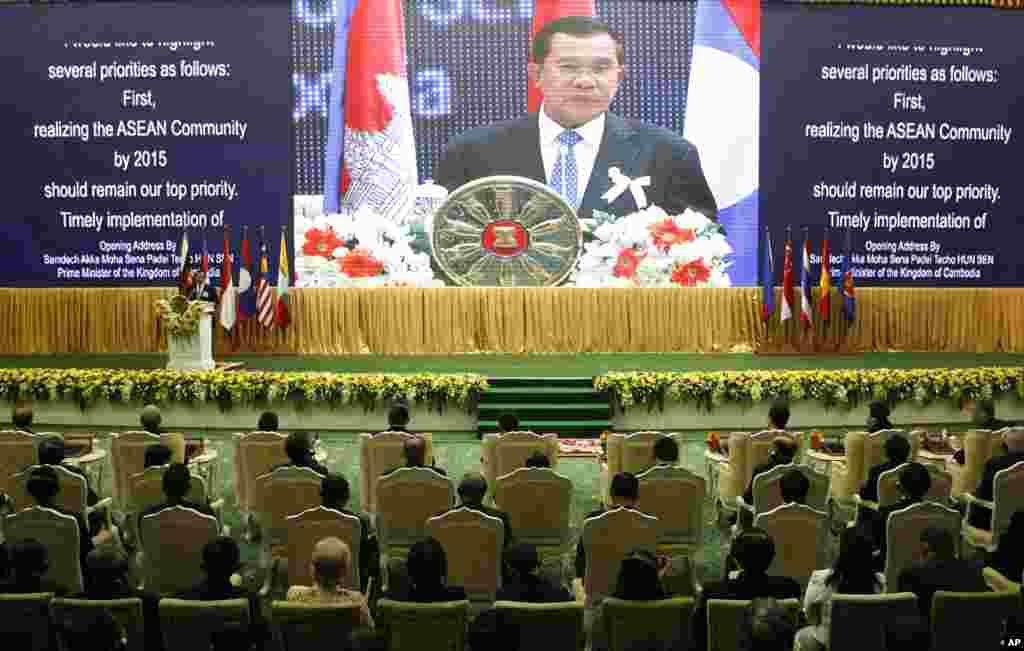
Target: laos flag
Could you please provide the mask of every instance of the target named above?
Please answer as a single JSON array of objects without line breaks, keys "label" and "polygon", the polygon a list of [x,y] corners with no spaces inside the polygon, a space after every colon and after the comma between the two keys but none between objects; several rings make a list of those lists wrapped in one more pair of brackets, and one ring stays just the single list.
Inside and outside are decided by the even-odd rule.
[{"label": "laos flag", "polygon": [[734,251],[733,265],[728,272],[733,285],[753,286],[758,284],[758,238],[759,106],[761,1],[757,0],[697,0],[696,30],[687,97],[684,136],[697,147],[703,168],[719,209],[719,220]]},{"label": "laos flag", "polygon": [[328,140],[325,155],[324,213],[354,212],[365,208],[393,221],[402,221],[411,211],[417,184],[416,156],[410,106],[402,0],[337,0],[337,23],[328,117]]}]

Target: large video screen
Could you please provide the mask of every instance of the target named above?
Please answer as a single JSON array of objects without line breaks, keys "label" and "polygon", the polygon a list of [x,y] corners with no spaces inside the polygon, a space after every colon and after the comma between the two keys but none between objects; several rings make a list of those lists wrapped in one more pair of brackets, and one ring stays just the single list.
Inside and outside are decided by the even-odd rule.
[{"label": "large video screen", "polygon": [[[527,112],[533,0],[407,0],[403,5],[404,76],[377,75],[375,89],[395,119],[370,131],[343,117],[343,87],[353,59],[351,28],[365,0],[262,0],[244,3],[142,2],[0,7],[0,59],[10,91],[0,110],[0,126],[9,165],[0,285],[32,287],[173,285],[179,272],[182,234],[188,233],[190,268],[207,250],[215,283],[226,251],[236,262],[258,259],[263,242],[274,279],[282,241],[299,287],[534,285],[601,287],[751,286],[761,283],[759,255],[771,246],[774,282],[781,282],[783,242],[790,230],[795,251],[809,240],[811,272],[817,278],[821,240],[830,240],[833,275],[849,251],[857,285],[972,286],[1019,285],[1021,273],[1011,253],[996,243],[1015,241],[1022,198],[1012,185],[1021,69],[1013,49],[1020,14],[979,8],[821,7],[714,0],[595,0],[595,14],[622,40],[624,59],[607,65],[560,42],[538,73],[548,82],[544,110],[557,117],[558,81],[583,104],[612,88],[607,117],[572,147],[544,140],[566,125]],[[530,191],[511,186],[458,195],[462,183],[495,173],[532,179]],[[559,196],[539,212],[525,204],[538,185]],[[462,198],[441,215],[438,183]],[[396,170],[357,175],[383,157]],[[412,171],[412,185],[395,195],[403,170]],[[373,22],[374,39],[397,37]]]}]

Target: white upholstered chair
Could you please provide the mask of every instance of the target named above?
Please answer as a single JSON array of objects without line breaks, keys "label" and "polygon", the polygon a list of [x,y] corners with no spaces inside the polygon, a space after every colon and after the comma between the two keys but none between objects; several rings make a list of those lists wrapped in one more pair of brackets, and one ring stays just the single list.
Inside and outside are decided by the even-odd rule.
[{"label": "white upholstered chair", "polygon": [[319,540],[329,537],[337,537],[347,544],[351,552],[349,567],[349,575],[345,584],[349,589],[358,590],[360,585],[359,564],[360,544],[362,532],[362,523],[358,517],[322,506],[318,506],[287,517],[285,521],[286,551],[289,585],[313,585],[313,578],[310,567],[313,549]]},{"label": "white upholstered chair", "polygon": [[632,550],[641,549],[656,554],[658,530],[657,518],[626,507],[620,507],[585,520],[582,529],[582,543],[586,561],[586,570],[584,579],[585,605],[589,608],[597,605],[614,590],[623,558]]},{"label": "white upholstered chair", "polygon": [[675,438],[679,444],[678,437],[659,431],[641,431],[632,433],[612,433],[607,439],[607,461],[601,466],[600,485],[603,503],[610,504],[610,488],[612,479],[618,472],[628,472],[634,474],[638,474],[654,465],[654,456],[653,449],[658,440],[667,437]]},{"label": "white upholstered chair", "polygon": [[[1024,510],[1024,462],[1019,462],[1010,467],[999,471],[995,474],[993,482],[993,501],[982,500],[969,491],[960,495],[968,507],[964,517],[962,530],[964,543],[970,547],[983,549],[991,553],[995,551],[999,543],[999,538],[1009,527],[1011,517],[1017,510]],[[990,526],[988,530],[972,526],[969,523],[972,511],[980,506],[988,509],[991,515]]]},{"label": "white upholstered chair", "polygon": [[450,479],[428,468],[400,468],[379,478],[377,482],[377,490],[379,510],[375,518],[382,558],[382,567],[386,567],[389,559],[404,558],[410,546],[427,537],[426,524],[428,519],[451,508],[455,502],[455,488]]},{"label": "white upholstered chair", "polygon": [[14,513],[5,517],[5,534],[8,540],[36,539],[47,549],[49,566],[47,572],[43,578],[64,589],[70,594],[78,594],[84,590],[84,585],[81,564],[80,532],[77,520],[73,516],[60,513],[50,508],[34,506]]},{"label": "white upholstered chair", "polygon": [[377,513],[376,498],[377,480],[380,476],[406,465],[404,450],[405,441],[411,437],[418,436],[423,437],[425,444],[425,456],[428,466],[433,458],[432,434],[428,433],[413,433],[387,431],[373,434],[365,433],[360,436],[360,481],[362,506],[364,511],[371,513]]},{"label": "white upholstered chair", "polygon": [[789,432],[782,430],[764,430],[756,433],[734,432],[729,435],[728,451],[729,462],[720,466],[718,482],[719,491],[718,503],[721,508],[730,512],[736,509],[735,497],[743,495],[752,478],[754,469],[758,466],[768,462],[776,437],[787,436],[796,444],[797,448],[794,459],[798,458],[803,437],[803,432]]},{"label": "white upholstered chair", "polygon": [[[135,475],[131,479],[131,492],[132,500],[127,509],[129,516],[125,521],[126,527],[131,530],[133,538],[138,539],[138,519],[146,510],[167,502],[167,498],[163,490],[163,476],[169,466],[152,466]],[[196,504],[207,504],[208,496],[205,482],[201,477],[190,474],[190,482],[189,493],[185,496],[186,501]],[[223,499],[208,504],[217,515],[218,523],[222,524],[221,514],[223,506]]]},{"label": "white upholstered chair", "polygon": [[827,513],[803,504],[789,503],[760,514],[754,520],[754,526],[766,530],[775,543],[776,554],[767,572],[770,575],[785,576],[795,579],[804,589],[813,570],[828,566],[829,521]]},{"label": "white upholstered chair", "polygon": [[204,576],[201,567],[203,547],[219,535],[219,527],[216,518],[186,507],[174,506],[143,517],[140,523],[141,538],[146,541],[142,562],[145,589],[150,593],[173,594],[190,589],[201,582]]},{"label": "white upholstered chair", "polygon": [[38,447],[39,441],[33,434],[17,431],[0,431],[0,492],[11,495],[15,489],[13,477],[27,468],[39,463],[38,454]]},{"label": "white upholstered chair", "polygon": [[497,506],[507,513],[517,541],[529,542],[535,545],[560,545],[568,543],[570,535],[570,525],[573,500],[573,485],[571,480],[549,468],[528,468],[522,467],[499,477],[495,483],[495,493]]},{"label": "white upholstered chair", "polygon": [[553,470],[557,468],[559,452],[557,434],[538,434],[531,431],[514,431],[503,433],[489,433],[484,435],[481,446],[482,473],[492,491],[498,478],[526,466],[526,460],[536,451],[542,452],[548,459]]},{"label": "white upholstered chair", "polygon": [[637,508],[642,512],[656,517],[658,550],[671,556],[691,556],[700,548],[703,542],[703,507],[705,495],[705,479],[683,468],[664,465],[658,465],[638,474],[639,490]]},{"label": "white upholstered chair", "polygon": [[252,511],[259,522],[266,544],[271,547],[284,542],[286,517],[320,505],[322,501],[321,490],[323,476],[308,467],[285,466],[274,470],[257,478],[251,489],[250,498]]},{"label": "white upholstered chair", "polygon": [[952,495],[955,499],[959,499],[961,494],[975,491],[980,480],[986,463],[994,456],[1001,453],[1000,446],[1003,436],[1008,428],[994,431],[981,429],[967,431],[961,436],[964,464],[957,463],[953,458],[947,460],[946,469],[953,478]]},{"label": "white upholstered chair", "polygon": [[899,573],[914,562],[914,555],[920,544],[920,535],[926,528],[933,527],[947,530],[955,541],[960,538],[960,514],[955,510],[933,502],[920,502],[890,514],[885,524],[886,546],[886,556],[884,563],[887,592],[896,592]]},{"label": "white upholstered chair", "polygon": [[[143,431],[129,431],[111,434],[110,455],[113,480],[113,497],[118,510],[127,513],[132,500],[131,491],[131,477],[145,470],[145,449],[152,445],[163,444],[172,449],[172,461],[182,462],[184,458],[184,441],[180,434],[166,434],[158,435]],[[175,459],[175,448],[180,448],[180,458]]]},{"label": "white upholstered chair", "polygon": [[290,463],[284,448],[286,435],[275,432],[254,431],[249,433],[235,433],[233,437],[235,452],[234,486],[239,509],[245,515],[253,512],[251,501],[256,479],[270,472],[274,467]]},{"label": "white upholstered chair", "polygon": [[910,459],[916,458],[920,443],[919,437],[902,430],[881,430],[874,433],[862,432],[848,432],[845,436],[845,459],[831,463],[831,480],[830,497],[837,505],[848,509],[854,505],[853,495],[857,493],[866,479],[871,468],[885,461],[884,446],[889,437],[895,435],[903,436],[909,440],[911,447]]},{"label": "white upholstered chair", "polygon": [[501,583],[502,553],[505,532],[502,520],[466,507],[461,507],[427,519],[426,534],[438,541],[444,549],[447,560],[449,585],[462,585],[471,601],[493,602]]}]

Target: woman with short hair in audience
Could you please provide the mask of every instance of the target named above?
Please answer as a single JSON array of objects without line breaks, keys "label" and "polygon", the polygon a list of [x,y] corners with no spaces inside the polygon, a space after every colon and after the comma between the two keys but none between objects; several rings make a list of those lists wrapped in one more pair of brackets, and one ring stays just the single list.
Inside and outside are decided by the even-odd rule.
[{"label": "woman with short hair in audience", "polygon": [[349,574],[352,561],[351,552],[347,544],[335,536],[319,540],[314,547],[310,565],[315,585],[311,586],[291,586],[287,593],[287,601],[321,604],[357,604],[360,610],[360,626],[373,628],[374,623],[363,595],[357,591],[348,589],[344,587]]},{"label": "woman with short hair in audience", "polygon": [[[396,572],[396,583],[389,592],[388,597],[395,600],[428,603],[463,600],[467,598],[464,588],[446,585],[447,563],[445,552],[440,542],[433,538],[428,538],[414,544],[410,549],[405,568],[405,573]],[[399,586],[404,581],[407,586]]]},{"label": "woman with short hair in audience", "polygon": [[871,539],[860,529],[847,527],[841,535],[839,555],[831,569],[818,570],[812,573],[804,598],[804,610],[811,625],[802,628],[797,634],[802,651],[812,651],[828,648],[832,594],[880,594],[884,589],[884,576],[874,571],[873,547]]}]

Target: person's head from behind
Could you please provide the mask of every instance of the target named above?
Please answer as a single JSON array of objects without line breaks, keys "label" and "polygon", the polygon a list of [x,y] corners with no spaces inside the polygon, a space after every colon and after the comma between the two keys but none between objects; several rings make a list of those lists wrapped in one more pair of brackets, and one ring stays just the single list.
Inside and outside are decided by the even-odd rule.
[{"label": "person's head from behind", "polygon": [[843,529],[840,539],[839,552],[833,566],[833,570],[828,580],[834,591],[846,594],[872,594],[878,586],[874,570],[873,544],[871,539],[861,528],[852,527]]},{"label": "person's head from behind", "polygon": [[471,472],[464,475],[458,486],[458,494],[463,504],[468,505],[481,505],[487,492],[487,484],[486,479],[479,473]]},{"label": "person's head from behind", "polygon": [[910,442],[903,436],[896,434],[892,434],[886,440],[884,444],[884,451],[887,459],[891,462],[898,464],[904,463],[909,459],[911,450]]},{"label": "person's head from behind", "polygon": [[345,508],[350,498],[350,488],[349,483],[345,477],[337,473],[329,473],[323,479],[321,483],[321,491],[322,505],[329,508],[340,509]]},{"label": "person's head from behind", "polygon": [[889,420],[890,410],[889,405],[882,401],[877,400],[869,403],[869,415],[867,420],[867,424],[869,428],[873,429],[877,427],[886,428],[890,426]]},{"label": "person's head from behind", "polygon": [[273,432],[277,432],[279,428],[279,421],[278,416],[275,412],[267,411],[261,414],[258,421],[257,429],[260,431]]},{"label": "person's head from behind", "polygon": [[425,465],[426,461],[426,440],[419,436],[408,436],[403,443],[403,453],[408,467],[421,467]]},{"label": "person's head from behind", "polygon": [[780,478],[779,487],[782,497],[784,503],[795,503],[804,504],[806,500],[810,487],[810,483],[807,477],[800,471],[794,469],[788,471]]},{"label": "person's head from behind", "polygon": [[606,112],[617,92],[624,75],[624,50],[621,37],[616,35],[604,24],[590,17],[568,16],[547,23],[537,32],[532,41],[528,73],[531,83],[537,86],[544,95],[544,113],[563,128],[572,129],[582,125]]},{"label": "person's head from behind", "polygon": [[430,588],[435,588],[443,585],[447,575],[447,565],[445,552],[440,542],[433,538],[428,538],[414,544],[410,549],[407,561],[407,570],[411,583],[419,589]]},{"label": "person's head from behind", "polygon": [[770,407],[768,416],[769,424],[773,429],[784,430],[788,423],[790,416],[790,409],[788,403],[784,401],[776,401]]},{"label": "person's head from behind", "polygon": [[520,422],[518,418],[515,414],[508,413],[504,413],[499,416],[497,422],[498,428],[500,432],[505,432],[518,431],[520,426]]},{"label": "person's head from behind", "polygon": [[45,575],[49,567],[47,548],[39,540],[32,538],[27,538],[13,543],[8,546],[8,552],[12,574],[16,582],[39,580]]},{"label": "person's head from behind", "polygon": [[759,597],[752,600],[743,627],[740,648],[750,651],[790,651],[793,647],[796,630],[796,621],[792,614],[772,597]]},{"label": "person's head from behind", "polygon": [[171,462],[173,454],[170,448],[163,444],[154,444],[146,447],[144,455],[144,468],[167,465]]},{"label": "person's head from behind", "polygon": [[501,611],[492,608],[483,612],[470,623],[467,630],[467,640],[470,651],[516,651],[519,647],[519,631],[517,626]]},{"label": "person's head from behind", "polygon": [[763,529],[753,527],[740,533],[732,542],[730,555],[741,571],[753,575],[765,575],[774,558],[775,554],[775,547],[774,542],[770,535]]},{"label": "person's head from behind", "polygon": [[666,436],[656,441],[653,448],[654,459],[656,463],[675,465],[678,461],[679,452],[678,445],[673,438]]},{"label": "person's head from behind", "polygon": [[285,439],[285,452],[292,464],[297,465],[302,465],[307,463],[311,455],[311,444],[309,435],[304,432],[293,432]]},{"label": "person's head from behind", "polygon": [[316,584],[323,590],[334,591],[343,586],[348,577],[351,560],[351,552],[347,544],[336,537],[328,537],[318,541],[314,547],[311,560],[311,570]]},{"label": "person's head from behind", "polygon": [[173,463],[166,470],[163,475],[162,484],[163,490],[169,501],[176,502],[182,501],[189,492],[191,487],[191,477],[188,469],[186,465],[182,463]]},{"label": "person's head from behind", "polygon": [[539,468],[550,468],[551,464],[549,459],[543,452],[536,450],[530,454],[525,463],[526,467]]},{"label": "person's head from behind", "polygon": [[972,418],[973,423],[977,425],[984,425],[995,419],[995,405],[993,400],[989,399],[982,399],[974,402]]},{"label": "person's head from behind", "polygon": [[[86,558],[86,567],[88,571],[90,585],[98,590],[107,591],[115,587],[128,588],[128,581],[129,561],[126,555],[112,545],[103,545],[90,551]],[[115,598],[112,596],[100,598]]]},{"label": "person's head from behind", "polygon": [[505,563],[520,576],[524,577],[532,575],[540,567],[540,559],[536,547],[532,544],[524,542],[517,542],[510,546],[504,554]]},{"label": "person's head from behind", "polygon": [[927,527],[920,534],[917,560],[926,561],[944,561],[953,560],[956,556],[956,548],[953,536],[949,530],[937,527]]},{"label": "person's head from behind", "polygon": [[656,556],[646,550],[634,550],[625,557],[622,562],[613,596],[620,599],[637,600],[653,600],[662,598],[664,594],[658,573],[658,562]]},{"label": "person's head from behind", "polygon": [[209,542],[203,547],[201,567],[207,575],[210,580],[226,582],[240,567],[240,551],[238,545],[232,538],[225,536],[220,536]]},{"label": "person's head from behind", "polygon": [[613,507],[635,507],[639,497],[639,483],[635,475],[625,472],[620,472],[613,477],[610,488],[610,499]]},{"label": "person's head from behind", "polygon": [[902,493],[908,498],[914,501],[921,501],[928,492],[931,486],[931,477],[926,467],[920,463],[912,462],[907,465],[900,473],[899,480],[899,487]]},{"label": "person's head from behind", "polygon": [[44,440],[38,447],[39,463],[43,465],[59,465],[63,463],[65,456],[65,447],[64,443],[61,439],[53,438]]},{"label": "person's head from behind", "polygon": [[30,428],[33,421],[34,415],[32,407],[28,405],[20,405],[15,408],[12,414],[12,423],[16,430],[24,430]]},{"label": "person's head from behind", "polygon": [[410,420],[410,416],[408,406],[403,403],[399,403],[390,408],[388,414],[388,423],[389,429],[401,431],[407,427]]},{"label": "person's head from behind", "polygon": [[60,491],[60,487],[58,475],[52,467],[46,466],[35,467],[30,473],[26,485],[27,491],[39,505],[46,506],[50,506]]},{"label": "person's head from behind", "polygon": [[388,645],[388,637],[382,632],[367,628],[361,628],[355,630],[349,634],[348,643],[347,647],[348,651],[387,651]]},{"label": "person's head from behind", "polygon": [[779,464],[787,464],[792,462],[795,456],[797,448],[795,441],[790,436],[776,436],[772,442],[773,446],[771,452],[771,456],[774,461]]},{"label": "person's head from behind", "polygon": [[146,405],[142,410],[140,414],[140,423],[144,430],[151,433],[159,434],[162,420],[162,415],[160,409],[154,405]]}]

